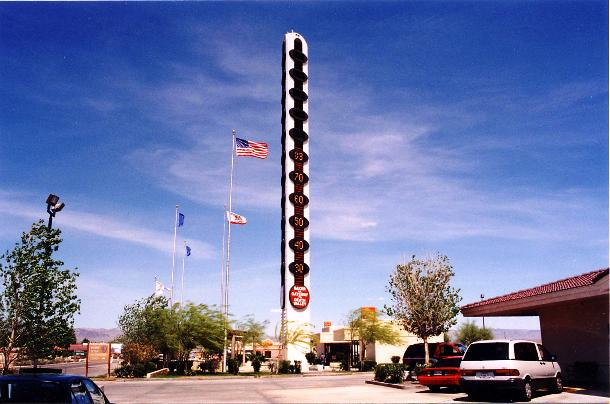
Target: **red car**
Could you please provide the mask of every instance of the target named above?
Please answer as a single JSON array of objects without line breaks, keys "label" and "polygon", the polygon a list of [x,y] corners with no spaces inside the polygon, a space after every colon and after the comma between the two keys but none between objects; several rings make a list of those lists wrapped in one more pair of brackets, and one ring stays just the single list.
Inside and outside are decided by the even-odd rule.
[{"label": "red car", "polygon": [[421,370],[418,376],[418,380],[421,385],[426,386],[433,392],[439,391],[441,387],[448,387],[458,392],[460,388],[460,364],[462,357],[460,356],[453,356],[438,360],[432,367],[426,368]]}]

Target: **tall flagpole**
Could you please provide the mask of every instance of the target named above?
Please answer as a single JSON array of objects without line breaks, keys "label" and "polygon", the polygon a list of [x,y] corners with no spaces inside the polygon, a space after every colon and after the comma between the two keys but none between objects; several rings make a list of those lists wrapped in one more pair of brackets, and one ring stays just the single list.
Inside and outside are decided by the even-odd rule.
[{"label": "tall flagpole", "polygon": [[225,261],[226,257],[225,253],[226,243],[226,234],[227,220],[226,216],[227,206],[223,205],[223,228],[222,251],[221,269],[220,284],[220,292],[221,302],[220,306],[224,314],[224,291],[225,287],[224,282],[225,277],[224,273],[225,269]]},{"label": "tall flagpole", "polygon": [[173,304],[174,288],[174,280],[175,264],[176,246],[177,230],[179,210],[179,206],[178,204],[176,205],[175,218],[174,232],[173,245],[172,267],[171,276],[171,282],[170,297],[169,301],[170,307],[171,308]]},{"label": "tall flagpole", "polygon": [[[224,219],[228,221],[226,260],[224,298],[224,305],[225,327],[224,335],[225,333],[223,355],[223,369],[226,369],[227,357],[227,338],[228,318],[229,292],[230,258],[231,225],[230,221],[227,217]],[[231,162],[230,180],[229,187],[229,200],[228,213],[232,212],[232,192],[233,184],[235,145],[236,131],[232,130]]]},{"label": "tall flagpole", "polygon": [[181,284],[181,289],[180,306],[182,309],[183,304],[184,286],[184,278],[185,268],[186,248],[186,240],[184,240],[184,245],[182,261],[182,265]]},{"label": "tall flagpole", "polygon": [[[226,257],[225,253],[226,239],[227,213],[227,207],[225,204],[223,207],[223,231],[222,250],[221,273],[221,277],[220,281],[221,285],[221,309],[224,317],[225,309],[225,263]],[[225,326],[224,337],[224,350],[222,368],[222,372],[225,372],[226,362],[224,358],[226,357],[227,335],[226,328]]]}]

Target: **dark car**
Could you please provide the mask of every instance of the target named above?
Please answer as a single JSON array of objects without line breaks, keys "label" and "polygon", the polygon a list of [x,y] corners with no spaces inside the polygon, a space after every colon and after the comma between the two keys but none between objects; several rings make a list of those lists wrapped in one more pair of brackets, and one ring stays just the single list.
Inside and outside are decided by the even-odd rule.
[{"label": "dark car", "polygon": [[91,379],[81,376],[65,374],[53,374],[41,373],[39,374],[24,374],[5,376],[0,376],[0,403],[51,403],[108,404],[109,401],[103,392]]},{"label": "dark car", "polygon": [[[428,343],[429,355],[430,362],[433,364],[440,359],[453,356],[462,356],[466,350],[466,347],[462,344],[441,342],[443,343]],[[417,365],[423,365],[425,362],[425,349],[423,343],[417,343],[408,346],[403,356],[403,363],[409,371],[414,370]]]}]

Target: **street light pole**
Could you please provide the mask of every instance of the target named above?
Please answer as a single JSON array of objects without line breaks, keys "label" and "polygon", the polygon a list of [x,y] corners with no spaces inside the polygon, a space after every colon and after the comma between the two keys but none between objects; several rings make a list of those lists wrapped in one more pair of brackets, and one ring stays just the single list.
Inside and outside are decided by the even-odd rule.
[{"label": "street light pole", "polygon": [[53,218],[57,212],[61,211],[65,206],[64,202],[59,202],[59,197],[53,194],[49,194],[46,201],[47,205],[47,213],[49,213],[48,227],[49,231],[52,227],[52,222]]},{"label": "street light pole", "polygon": [[[482,316],[483,329],[485,329],[485,316]],[[483,300],[485,297],[485,295],[483,294],[480,295],[481,300]]]}]

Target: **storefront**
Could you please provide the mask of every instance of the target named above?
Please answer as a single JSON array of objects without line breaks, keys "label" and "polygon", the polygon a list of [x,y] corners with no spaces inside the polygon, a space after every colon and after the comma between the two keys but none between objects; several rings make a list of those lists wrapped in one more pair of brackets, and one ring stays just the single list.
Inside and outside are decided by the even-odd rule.
[{"label": "storefront", "polygon": [[[325,361],[328,366],[331,362],[342,362],[349,359],[351,363],[358,363],[360,354],[360,344],[358,340],[352,337],[349,328],[345,326],[334,326],[329,322],[325,322],[324,326],[318,335],[319,339],[319,343],[316,350],[319,357],[324,353]],[[380,320],[390,323],[400,335],[400,342],[395,345],[390,345],[378,343],[368,343],[365,350],[366,354],[365,360],[372,361],[379,363],[391,363],[391,356],[398,356],[402,358],[407,346],[424,341],[414,335],[405,331],[397,322],[390,320]],[[435,337],[429,338],[429,342],[442,342],[444,336],[440,335]]]}]

